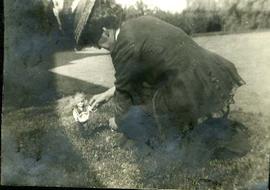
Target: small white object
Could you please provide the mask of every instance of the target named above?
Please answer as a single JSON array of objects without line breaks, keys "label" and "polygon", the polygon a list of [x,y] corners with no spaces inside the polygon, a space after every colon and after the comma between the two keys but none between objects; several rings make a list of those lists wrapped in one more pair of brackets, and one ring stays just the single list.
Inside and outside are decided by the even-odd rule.
[{"label": "small white object", "polygon": [[73,111],[73,116],[75,120],[76,121],[82,123],[83,123],[89,120],[90,114],[91,111],[92,113],[92,109],[91,106],[87,106],[85,110],[81,109],[80,110],[80,106],[79,108],[78,106],[74,108]]},{"label": "small white object", "polygon": [[85,95],[81,93],[77,93],[74,97],[75,102],[77,102],[77,103],[74,107],[72,111],[73,115],[75,121],[80,123],[84,123],[89,120],[90,116],[90,112],[94,112],[96,111],[95,107],[92,107],[86,99],[86,97]]}]

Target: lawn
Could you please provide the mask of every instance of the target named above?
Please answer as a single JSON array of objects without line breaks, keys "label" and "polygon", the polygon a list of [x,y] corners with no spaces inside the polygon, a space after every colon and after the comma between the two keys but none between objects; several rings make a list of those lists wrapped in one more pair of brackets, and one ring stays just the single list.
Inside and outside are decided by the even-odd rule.
[{"label": "lawn", "polygon": [[[194,39],[201,45],[224,56],[234,62],[247,84],[239,90],[235,98],[236,103],[232,108],[230,118],[243,123],[248,129],[250,135],[248,140],[251,146],[250,150],[245,156],[224,160],[211,160],[195,165],[186,165],[178,156],[177,148],[168,146],[152,149],[146,145],[140,144],[128,139],[122,134],[109,130],[107,121],[111,116],[114,102],[110,102],[91,115],[91,119],[84,127],[74,123],[72,115],[72,108],[75,104],[74,97],[77,86],[71,86],[59,77],[57,84],[59,88],[71,90],[56,101],[49,102],[46,106],[24,108],[13,111],[4,111],[2,124],[2,166],[1,179],[3,184],[24,185],[35,185],[58,186],[142,188],[219,189],[240,189],[246,187],[264,186],[267,181],[269,169],[270,133],[270,114],[268,109],[270,105],[270,94],[269,90],[270,76],[269,54],[270,32],[265,32],[218,36],[198,37]],[[104,89],[95,86],[84,92],[88,98]],[[193,159],[198,160],[203,159],[205,155],[193,153]],[[21,144],[19,152],[17,144]]]}]

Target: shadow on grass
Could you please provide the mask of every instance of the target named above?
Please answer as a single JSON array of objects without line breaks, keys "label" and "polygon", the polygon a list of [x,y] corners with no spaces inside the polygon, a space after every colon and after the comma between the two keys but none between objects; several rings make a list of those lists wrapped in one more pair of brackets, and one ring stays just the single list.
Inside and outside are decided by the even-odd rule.
[{"label": "shadow on grass", "polygon": [[[70,64],[70,60],[75,60],[71,57],[76,53],[72,53],[72,51],[68,51],[69,56],[65,57],[60,61],[55,60],[53,55],[47,57],[46,60],[43,60],[43,65],[32,68],[21,69],[21,73],[25,72],[29,73],[29,76],[19,76],[13,77],[15,76],[5,75],[4,86],[4,93],[3,104],[4,110],[9,108],[13,108],[13,110],[19,108],[24,108],[34,106],[45,106],[51,102],[56,100],[65,96],[73,95],[77,92],[83,92],[90,95],[96,94],[106,90],[107,88],[102,86],[93,84],[76,79],[52,73],[47,70],[54,67],[53,64]],[[76,56],[76,58],[80,58],[87,57],[86,54],[80,54]]]},{"label": "shadow on grass", "polygon": [[[31,6],[34,2],[29,2],[29,6],[19,2],[13,3],[9,1],[5,1],[5,23],[7,24],[5,30],[5,39],[3,106],[3,118],[1,129],[1,179],[2,184],[9,185],[68,186],[103,187],[103,183],[97,179],[96,172],[89,163],[86,163],[80,152],[75,149],[72,139],[68,138],[59,120],[59,116],[57,110],[57,100],[75,93],[79,91],[83,91],[89,95],[100,92],[107,88],[67,77],[60,76],[47,71],[51,68],[66,64],[75,59],[88,57],[94,55],[81,53],[77,54],[73,53],[73,49],[70,39],[60,34],[55,23],[43,30],[41,25],[48,20],[42,20],[42,24],[36,17],[27,14],[29,10],[33,9]],[[55,60],[55,53],[72,52],[64,55],[61,60]],[[52,18],[51,22],[56,21]]]},{"label": "shadow on grass", "polygon": [[[72,142],[70,140],[65,134],[58,119],[58,116],[54,114],[54,107],[50,105],[46,107],[21,109],[6,115],[3,121],[2,134],[2,168],[1,183],[7,185],[30,185],[47,186],[94,187],[103,187],[103,184],[96,178],[96,174],[91,165],[87,164],[81,156],[81,153],[74,149]],[[21,147],[20,151],[17,150],[17,141],[20,143]],[[37,162],[37,156],[40,157]]]},{"label": "shadow on grass", "polygon": [[[2,177],[2,183],[8,185],[28,185],[51,186],[91,187],[104,187],[103,183],[99,181],[93,168],[86,162],[79,151],[74,149],[72,142],[65,134],[58,119],[58,116],[56,100],[73,95],[78,92],[84,92],[88,97],[106,90],[106,88],[101,86],[88,83],[80,80],[58,75],[48,72],[47,67],[39,69],[34,75],[36,80],[29,80],[26,88],[19,86],[5,84],[3,125],[2,130],[2,148],[7,151],[2,151],[3,160]],[[49,64],[52,60],[52,56],[47,58]],[[10,144],[14,146],[9,149]],[[80,55],[81,58],[86,55]]]}]

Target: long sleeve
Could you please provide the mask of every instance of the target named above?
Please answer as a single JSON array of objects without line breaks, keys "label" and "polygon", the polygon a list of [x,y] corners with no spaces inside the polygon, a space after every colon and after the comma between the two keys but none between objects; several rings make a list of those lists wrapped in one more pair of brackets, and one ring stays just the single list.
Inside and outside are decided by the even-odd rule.
[{"label": "long sleeve", "polygon": [[135,43],[130,40],[130,38],[124,38],[123,34],[116,44],[112,52],[112,59],[115,69],[115,77],[116,79],[115,84],[116,90],[114,95],[114,99],[116,103],[115,115],[116,117],[116,122],[120,122],[122,116],[127,112],[129,108],[132,104],[136,104],[136,95],[138,88],[135,87],[139,82],[141,77],[142,69],[138,61],[139,54],[135,47]]}]

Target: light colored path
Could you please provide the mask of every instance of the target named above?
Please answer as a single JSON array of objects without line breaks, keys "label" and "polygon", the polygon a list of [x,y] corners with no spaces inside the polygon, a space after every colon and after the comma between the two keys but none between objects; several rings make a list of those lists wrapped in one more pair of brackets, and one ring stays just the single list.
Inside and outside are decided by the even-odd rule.
[{"label": "light colored path", "polygon": [[[56,67],[50,70],[51,72],[64,76],[72,78],[77,79],[97,85],[103,86],[106,87],[111,87],[113,84],[115,79],[114,78],[114,70],[109,52],[103,49],[88,48],[81,51],[68,52],[71,53],[75,55],[76,54],[89,54],[89,57],[87,57],[80,59],[76,59],[69,62],[61,66]],[[65,54],[56,54],[56,59],[59,59],[59,56],[65,56]]]}]

